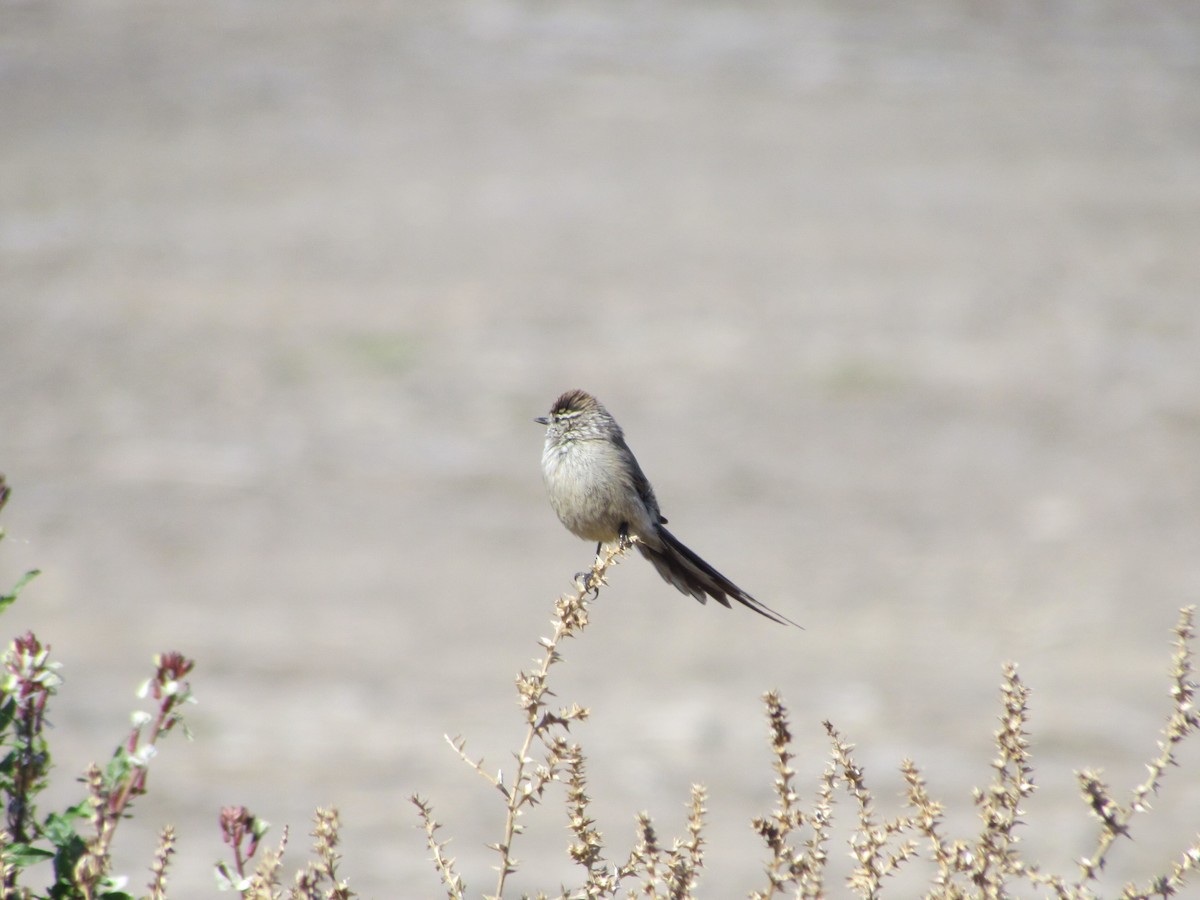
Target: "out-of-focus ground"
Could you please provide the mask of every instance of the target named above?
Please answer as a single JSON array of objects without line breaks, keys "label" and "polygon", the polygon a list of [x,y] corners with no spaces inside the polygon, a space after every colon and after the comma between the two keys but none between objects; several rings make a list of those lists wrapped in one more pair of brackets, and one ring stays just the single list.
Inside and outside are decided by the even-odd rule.
[{"label": "out-of-focus ground", "polygon": [[[791,707],[799,781],[809,801],[827,757],[823,718],[852,739],[883,813],[899,809],[901,759],[917,759],[959,834],[975,828],[969,789],[990,779],[1001,662],[1015,659],[1033,692],[1031,738],[1038,783],[1022,832],[1029,857],[1068,875],[1096,836],[1071,772],[1102,767],[1120,797],[1142,777],[1166,712],[1170,629],[1181,605],[1200,601],[1200,6],[1189,2],[839,4],[243,2],[0,2],[0,467],[14,487],[0,559],[1,587],[35,564],[45,570],[3,620],[6,636],[32,626],[65,665],[52,731],[62,802],[78,795],[70,776],[117,744],[155,651],[177,648],[196,658],[193,742],[167,741],[118,852],[136,888],[162,823],[178,826],[177,897],[208,895],[220,805],[242,802],[303,845],[317,803],[340,808],[350,884],[367,897],[435,897],[441,892],[406,798],[416,789],[432,800],[473,894],[491,888],[500,804],[443,742],[448,732],[506,771],[521,734],[512,676],[536,654],[555,598],[592,556],[553,519],[539,479],[542,430],[529,422],[569,386],[595,391],[621,421],[679,536],[759,597],[806,626],[803,632],[681,597],[636,557],[617,568],[557,678],[558,697],[592,707],[593,720],[573,731],[588,752],[595,813],[617,860],[632,844],[635,812],[649,809],[666,839],[681,832],[689,784],[710,787],[706,897],[735,897],[765,883],[749,819],[773,803],[760,693],[777,686]],[[1163,870],[1200,827],[1200,752],[1190,746],[1151,811],[1110,859],[1107,885]],[[558,799],[530,820],[519,888],[552,890],[573,878]]]}]

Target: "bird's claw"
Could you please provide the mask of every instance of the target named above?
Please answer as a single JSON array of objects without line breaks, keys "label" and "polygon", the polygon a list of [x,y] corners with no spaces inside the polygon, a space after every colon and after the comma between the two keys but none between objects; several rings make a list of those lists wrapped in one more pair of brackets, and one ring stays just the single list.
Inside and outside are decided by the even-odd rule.
[{"label": "bird's claw", "polygon": [[598,595],[601,580],[596,574],[594,570],[585,570],[575,574],[574,579],[575,583],[586,593],[590,593],[594,597]]}]

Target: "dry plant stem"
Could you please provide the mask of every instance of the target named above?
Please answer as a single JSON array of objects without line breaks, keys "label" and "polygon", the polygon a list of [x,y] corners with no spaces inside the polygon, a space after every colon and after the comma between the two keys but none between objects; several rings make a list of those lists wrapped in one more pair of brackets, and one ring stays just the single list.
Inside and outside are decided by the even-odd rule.
[{"label": "dry plant stem", "polygon": [[283,858],[287,848],[289,837],[289,828],[284,825],[278,848],[265,851],[261,860],[252,877],[250,887],[242,896],[256,900],[278,900],[282,893],[278,890]]},{"label": "dry plant stem", "polygon": [[[915,812],[911,819],[915,828],[929,840],[933,859],[937,870],[931,882],[933,890],[927,896],[955,900],[978,896],[976,892],[958,884],[961,878],[974,872],[978,866],[974,851],[966,841],[947,839],[942,831],[944,806],[930,796],[920,771],[912,760],[904,760],[901,769],[908,786],[907,796],[908,804]],[[1045,880],[1039,881],[1034,869],[1024,872],[1033,883],[1049,883]]]},{"label": "dry plant stem", "polygon": [[805,900],[819,900],[825,896],[824,875],[828,857],[827,848],[830,840],[833,817],[834,796],[837,780],[837,765],[831,760],[824,769],[819,785],[816,803],[808,819],[813,834],[805,843],[806,852],[794,870],[801,874],[800,895]]},{"label": "dry plant stem", "polygon": [[651,819],[648,813],[644,811],[637,816],[640,839],[632,851],[627,867],[629,874],[634,874],[639,868],[645,873],[641,889],[630,896],[658,897],[657,886],[659,880],[657,865],[660,855],[657,836]]},{"label": "dry plant stem", "polygon": [[1143,888],[1130,884],[1125,887],[1121,896],[1122,900],[1146,900],[1151,897],[1170,897],[1178,894],[1185,884],[1189,874],[1200,870],[1200,837],[1183,853],[1179,862],[1173,864],[1171,874],[1154,878],[1150,886]]},{"label": "dry plant stem", "polygon": [[91,820],[96,833],[87,843],[87,849],[76,863],[74,875],[86,899],[91,900],[101,879],[107,875],[111,863],[109,848],[118,820],[106,813],[106,795],[103,775],[97,765],[91,764],[85,775],[85,782],[88,786],[89,802],[92,807]]},{"label": "dry plant stem", "polygon": [[167,825],[161,833],[159,843],[151,869],[152,879],[148,886],[150,900],[166,900],[167,869],[171,858],[174,854],[175,835],[172,827]]},{"label": "dry plant stem", "polygon": [[426,835],[426,843],[433,855],[434,862],[443,883],[447,890],[448,900],[463,900],[465,893],[465,884],[454,868],[455,862],[454,858],[447,856],[445,851],[448,841],[438,841],[437,834],[442,825],[433,818],[431,806],[420,795],[413,794],[410,800],[417,807]]},{"label": "dry plant stem", "polygon": [[698,880],[698,874],[703,865],[703,853],[704,841],[702,834],[705,811],[706,790],[702,785],[693,784],[688,819],[688,839],[682,842],[677,841],[671,855],[669,883],[671,900],[684,900],[693,896],[693,890]]},{"label": "dry plant stem", "polygon": [[602,855],[602,837],[589,813],[590,796],[587,791],[586,766],[582,748],[576,743],[569,747],[564,760],[567,773],[567,802],[568,826],[577,841],[568,847],[568,855],[584,868],[586,873],[586,898],[596,898],[614,894],[617,888],[617,881],[609,872]]},{"label": "dry plant stem", "polygon": [[[538,803],[548,785],[561,779],[562,771],[578,753],[566,741],[558,729],[567,730],[572,722],[586,719],[589,711],[576,705],[554,711],[548,708],[548,698],[554,695],[547,686],[550,669],[562,659],[557,649],[562,639],[577,636],[588,624],[587,605],[606,581],[604,577],[609,567],[627,552],[632,543],[623,541],[602,551],[585,577],[579,579],[576,593],[561,596],[556,603],[553,634],[538,641],[544,652],[532,672],[519,672],[516,683],[527,726],[520,748],[515,755],[516,766],[512,777],[506,782],[503,771],[493,774],[484,768],[484,761],[470,759],[461,738],[445,738],[462,758],[504,797],[506,812],[501,840],[489,846],[500,854],[495,892],[486,896],[492,900],[502,899],[508,876],[517,870],[520,861],[512,853],[513,839],[522,831],[519,820],[524,811]],[[453,898],[461,887],[461,881],[453,871],[452,860],[446,861],[442,849],[434,837],[438,825],[432,818],[430,806],[414,796],[441,876]],[[536,740],[546,750],[545,763],[538,766],[530,755]]]},{"label": "dry plant stem", "polygon": [[638,840],[625,862],[610,875],[606,871],[589,878],[582,893],[562,896],[594,898],[616,896],[619,884],[623,881],[641,876],[640,886],[629,890],[626,897],[668,898],[672,900],[688,900],[694,896],[693,891],[703,864],[703,837],[706,791],[701,785],[693,785],[688,817],[688,837],[683,840],[675,839],[670,850],[663,849],[651,818],[644,810],[637,817]]},{"label": "dry plant stem", "polygon": [[[1075,883],[1022,858],[1018,832],[1025,801],[1035,790],[1027,730],[1029,693],[1012,663],[1003,666],[1001,723],[995,733],[994,778],[973,796],[981,822],[978,834],[964,841],[946,836],[943,805],[931,797],[918,766],[906,759],[900,767],[907,785],[907,815],[881,816],[850,744],[826,721],[832,750],[810,809],[800,809],[786,710],[777,693],[765,694],[774,760],[776,804],[770,815],[754,819],[754,827],[767,846],[766,889],[750,895],[757,900],[775,900],[782,896],[813,900],[828,896],[825,884],[835,796],[843,789],[852,801],[856,820],[847,824],[849,848],[856,864],[846,883],[854,895],[874,900],[882,895],[886,878],[919,853],[915,837],[927,839],[934,868],[925,896],[939,900],[998,900],[1015,896],[1018,884],[1059,900],[1094,900],[1094,887],[1111,847],[1159,787],[1168,766],[1176,764],[1177,745],[1200,727],[1195,701],[1192,649],[1194,609],[1183,609],[1176,632],[1171,691],[1173,708],[1146,780],[1134,789],[1127,805],[1117,804],[1097,774],[1085,771],[1078,776],[1088,805],[1102,826],[1094,854],[1080,863],[1081,876]],[[462,740],[450,740],[459,754],[504,797],[506,816],[502,840],[491,847],[501,855],[496,890],[487,900],[499,900],[518,862],[511,850],[524,811],[537,805],[552,782],[565,781],[571,858],[586,869],[586,883],[578,889],[563,888],[560,897],[587,900],[615,897],[628,878],[627,896],[681,900],[692,897],[703,858],[704,789],[694,786],[687,838],[664,848],[647,813],[638,814],[636,843],[625,862],[615,866],[604,861],[602,839],[590,815],[583,752],[563,736],[573,720],[586,718],[586,709],[549,709],[548,677],[563,638],[574,636],[587,625],[587,603],[624,546],[602,555],[580,584],[578,592],[559,599],[553,635],[540,641],[544,653],[531,671],[519,673],[517,685],[527,725],[511,779],[467,757]],[[1174,897],[1200,868],[1199,838],[1168,867],[1142,886],[1126,884],[1122,900]],[[426,802],[414,796],[433,857],[451,900],[463,900],[465,889],[436,834],[440,827]]]},{"label": "dry plant stem", "polygon": [[858,824],[850,839],[851,855],[859,862],[849,879],[850,887],[861,896],[873,900],[879,896],[884,878],[892,874],[907,860],[916,855],[916,847],[913,841],[904,841],[892,853],[884,853],[892,838],[914,828],[913,819],[903,817],[876,822],[872,795],[865,783],[863,769],[855,763],[852,756],[853,746],[844,740],[829,722],[824,722],[825,727],[833,743],[833,756],[841,772],[842,779],[858,807]]},{"label": "dry plant stem", "polygon": [[[541,640],[544,653],[533,672],[518,675],[517,684],[521,704],[526,714],[527,728],[521,747],[516,757],[516,768],[510,787],[506,788],[498,777],[495,783],[506,798],[506,818],[502,840],[495,847],[501,855],[494,900],[502,897],[508,875],[515,871],[518,861],[512,854],[512,840],[519,830],[518,820],[525,807],[534,804],[547,783],[558,776],[555,771],[528,773],[528,767],[534,762],[528,755],[536,739],[553,751],[549,738],[550,729],[557,725],[568,727],[571,720],[586,718],[587,711],[576,706],[555,714],[546,710],[548,691],[547,682],[550,668],[561,659],[557,649],[560,640],[580,633],[587,625],[587,605],[589,593],[594,594],[605,581],[604,576],[608,568],[627,551],[629,544],[622,542],[599,555],[584,583],[574,595],[565,595],[557,601],[553,636]],[[559,748],[555,758],[561,762],[563,748]]]},{"label": "dry plant stem", "polygon": [[[337,850],[340,839],[338,834],[340,823],[337,811],[332,809],[318,808],[315,815],[315,827],[311,835],[314,839],[315,860],[308,865],[297,881],[299,892],[294,890],[293,895],[303,899],[319,897],[323,900],[351,900],[354,896],[345,881],[338,878],[337,868],[341,857]],[[327,881],[330,886],[320,891],[320,886]]]},{"label": "dry plant stem", "polygon": [[1005,663],[1002,682],[1003,708],[1000,727],[995,736],[998,755],[992,764],[996,771],[995,782],[985,791],[977,791],[975,798],[984,824],[973,855],[976,863],[971,874],[972,882],[983,889],[985,896],[1000,896],[1008,878],[1020,870],[1019,859],[1015,846],[1018,839],[1012,834],[1022,812],[1020,804],[1034,792],[1033,771],[1029,761],[1027,734],[1024,729],[1028,713],[1029,691],[1020,680],[1015,663]]},{"label": "dry plant stem", "polygon": [[772,691],[763,696],[767,709],[776,778],[774,784],[777,801],[775,809],[768,818],[756,818],[752,824],[771,852],[767,867],[768,888],[763,892],[755,892],[750,896],[756,900],[768,900],[778,894],[782,894],[799,873],[808,870],[808,862],[789,845],[789,837],[804,824],[805,818],[797,804],[798,795],[794,785],[795,773],[791,766],[793,755],[790,750],[791,735],[785,710],[778,692]]},{"label": "dry plant stem", "polygon": [[[1168,766],[1176,765],[1175,749],[1182,740],[1200,727],[1200,711],[1196,709],[1193,657],[1191,643],[1195,635],[1194,622],[1196,607],[1183,608],[1174,631],[1176,638],[1171,672],[1172,682],[1170,691],[1174,707],[1159,742],[1159,754],[1148,766],[1148,777],[1134,789],[1130,803],[1123,807],[1110,798],[1107,787],[1093,771],[1082,771],[1078,775],[1083,795],[1093,812],[1103,825],[1093,854],[1079,861],[1080,876],[1074,887],[1078,894],[1086,894],[1085,883],[1096,879],[1116,838],[1128,834],[1128,826],[1133,817],[1147,809],[1146,800],[1149,795],[1158,793],[1162,778]],[[1177,874],[1181,876],[1196,866],[1194,862]],[[1191,857],[1185,854],[1185,861]]]},{"label": "dry plant stem", "polygon": [[947,841],[941,834],[943,806],[929,795],[925,782],[916,764],[910,758],[901,762],[901,770],[908,787],[907,795],[908,803],[917,813],[912,817],[917,830],[929,840],[938,871],[934,884],[944,887],[952,882],[954,873],[962,870],[959,860],[961,854],[952,842]]}]

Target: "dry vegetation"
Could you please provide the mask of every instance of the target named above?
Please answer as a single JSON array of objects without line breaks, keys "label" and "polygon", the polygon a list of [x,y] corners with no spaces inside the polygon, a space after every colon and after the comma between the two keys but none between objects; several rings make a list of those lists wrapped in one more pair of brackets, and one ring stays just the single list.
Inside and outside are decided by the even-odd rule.
[{"label": "dry vegetation", "polygon": [[[1121,799],[1091,770],[1077,773],[1086,812],[1096,821],[1096,844],[1071,872],[1052,872],[1038,863],[1035,850],[1018,841],[1024,802],[1035,790],[1026,729],[1029,692],[1012,663],[1003,669],[993,780],[975,793],[979,833],[965,837],[948,834],[941,803],[930,796],[916,763],[905,760],[900,767],[907,787],[905,811],[891,818],[880,815],[851,743],[827,721],[830,755],[806,801],[795,771],[787,711],[778,693],[764,695],[774,770],[775,807],[751,823],[765,847],[762,883],[746,887],[748,896],[760,900],[778,897],[816,898],[847,894],[870,899],[889,894],[890,877],[915,860],[923,860],[933,874],[923,889],[929,898],[1097,897],[1106,860],[1161,788],[1180,743],[1199,727],[1193,668],[1194,609],[1179,614],[1170,673],[1171,712],[1145,779]],[[104,767],[94,765],[84,774],[85,796],[66,810],[42,815],[35,801],[50,779],[50,749],[44,733],[48,703],[61,684],[48,649],[31,633],[14,639],[4,659],[0,727],[5,752],[0,774],[7,818],[0,839],[4,900],[15,898],[166,898],[175,838],[170,826],[163,828],[143,893],[132,893],[112,872],[110,849],[119,825],[146,791],[148,769],[159,741],[182,725],[193,662],[176,653],[160,654],[142,693],[152,708],[135,716],[133,727]],[[626,897],[689,898],[698,895],[705,857],[705,789],[693,785],[685,834],[668,842],[660,838],[648,813],[638,813],[632,849],[612,851],[590,815],[585,753],[570,727],[589,718],[585,707],[558,704],[549,686],[565,640],[579,636],[588,626],[588,607],[608,570],[628,548],[619,548],[599,559],[576,593],[560,598],[538,662],[515,679],[526,728],[511,773],[494,772],[469,755],[463,738],[449,741],[467,765],[483,778],[497,801],[496,880],[484,888],[484,898],[510,897],[509,878],[520,866],[516,852],[525,818],[543,805],[566,818],[570,836],[565,852],[579,868],[578,883],[537,897],[584,898]],[[218,887],[255,900],[344,900],[353,896],[339,870],[337,812],[320,809],[316,813],[312,853],[289,878],[284,871],[288,829],[272,848],[261,849],[267,825],[242,806],[220,810],[220,827],[232,858],[217,865]],[[457,867],[430,800],[412,797],[442,891],[450,900],[474,896]],[[1152,872],[1121,890],[1123,899],[1175,896],[1200,865],[1200,839],[1180,836],[1180,856],[1168,871]],[[834,883],[828,863],[835,844],[833,825],[837,811],[852,818],[847,830],[852,872]],[[0,600],[5,609],[33,576],[32,572]],[[9,493],[0,477],[0,507]]]},{"label": "dry vegetation", "polygon": [[[777,897],[817,898],[846,894],[873,899],[887,894],[888,878],[913,859],[932,861],[934,874],[924,892],[929,898],[993,898],[1036,895],[1080,900],[1096,897],[1099,877],[1118,837],[1129,835],[1133,819],[1147,810],[1147,797],[1158,792],[1180,742],[1200,726],[1193,679],[1194,608],[1181,610],[1171,667],[1172,711],[1145,779],[1120,803],[1095,772],[1077,773],[1084,801],[1097,823],[1096,845],[1071,874],[1052,873],[1027,856],[1015,832],[1022,822],[1022,802],[1036,790],[1026,734],[1028,692],[1013,663],[1004,666],[993,782],[974,793],[981,824],[977,835],[964,839],[946,833],[942,804],[930,797],[917,764],[907,759],[900,765],[907,787],[907,813],[893,818],[880,817],[852,745],[828,721],[824,725],[830,741],[830,756],[811,801],[805,805],[796,779],[787,710],[776,692],[764,695],[775,774],[776,808],[751,823],[766,846],[763,885],[748,887],[748,897],[760,900]],[[557,601],[553,635],[540,641],[545,653],[536,669],[516,678],[527,727],[516,770],[507,781],[467,755],[463,739],[451,741],[459,755],[495,789],[504,807],[503,837],[490,847],[498,854],[496,885],[485,897],[503,898],[507,879],[517,867],[512,841],[520,835],[519,817],[544,802],[553,784],[562,783],[569,828],[574,838],[566,851],[582,869],[579,886],[538,897],[583,898],[620,897],[693,898],[704,861],[704,787],[693,786],[686,835],[664,844],[647,813],[637,815],[636,844],[616,863],[589,814],[583,747],[567,738],[570,724],[587,718],[587,710],[576,705],[553,708],[547,682],[564,638],[578,636],[586,626],[590,593],[581,585],[578,591]],[[1171,897],[1200,865],[1200,839],[1190,837],[1172,869],[1123,886],[1122,898]],[[449,853],[429,800],[414,796],[434,863],[450,900],[471,896]],[[847,843],[854,865],[845,885],[826,883],[837,794],[849,797],[854,820]],[[624,551],[616,549],[597,561],[587,584],[602,585],[605,572]]]}]

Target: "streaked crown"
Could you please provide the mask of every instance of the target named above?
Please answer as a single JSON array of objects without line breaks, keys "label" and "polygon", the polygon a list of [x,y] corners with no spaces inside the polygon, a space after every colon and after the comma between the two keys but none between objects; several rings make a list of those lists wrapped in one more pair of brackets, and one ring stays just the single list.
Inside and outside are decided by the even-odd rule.
[{"label": "streaked crown", "polygon": [[549,426],[548,440],[565,439],[605,439],[618,440],[622,438],[621,429],[606,409],[594,396],[580,389],[572,389],[560,395],[553,405],[548,416],[539,418],[538,422]]},{"label": "streaked crown", "polygon": [[578,389],[574,389],[563,393],[554,403],[550,412],[551,417],[560,418],[579,414],[599,409],[603,410],[602,405],[591,395],[585,391]]}]

